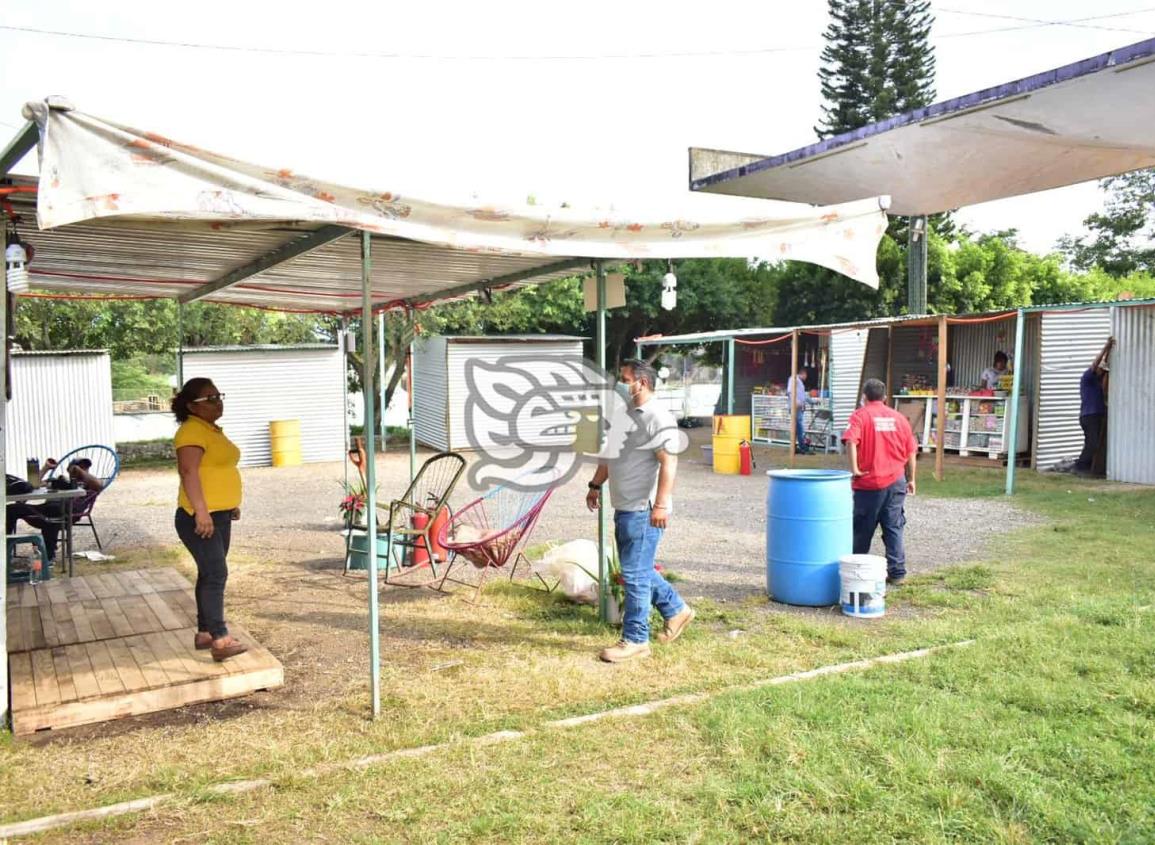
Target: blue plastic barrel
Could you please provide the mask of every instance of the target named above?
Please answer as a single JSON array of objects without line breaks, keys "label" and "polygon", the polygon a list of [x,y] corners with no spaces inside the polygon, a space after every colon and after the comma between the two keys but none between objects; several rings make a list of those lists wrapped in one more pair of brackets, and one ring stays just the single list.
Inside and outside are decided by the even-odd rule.
[{"label": "blue plastic barrel", "polygon": [[838,603],[840,594],[839,560],[852,552],[853,495],[850,487],[851,473],[840,470],[774,470],[768,472],[766,553],[767,559],[767,591],[774,600],[794,605],[825,606]]}]

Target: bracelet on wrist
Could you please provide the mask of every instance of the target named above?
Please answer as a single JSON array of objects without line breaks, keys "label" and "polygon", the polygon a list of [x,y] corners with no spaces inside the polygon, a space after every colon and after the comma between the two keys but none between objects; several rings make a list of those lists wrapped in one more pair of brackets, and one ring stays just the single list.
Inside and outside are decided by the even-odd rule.
[{"label": "bracelet on wrist", "polygon": [[600,491],[603,485],[595,483],[591,481],[592,482],[588,482],[588,488],[591,490]]}]

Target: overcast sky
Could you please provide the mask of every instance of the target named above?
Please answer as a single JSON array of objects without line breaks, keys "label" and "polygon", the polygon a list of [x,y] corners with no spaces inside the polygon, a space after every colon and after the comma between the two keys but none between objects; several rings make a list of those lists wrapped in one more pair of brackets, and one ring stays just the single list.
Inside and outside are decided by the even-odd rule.
[{"label": "overcast sky", "polygon": [[[245,159],[359,187],[441,196],[468,194],[634,209],[713,208],[731,200],[687,193],[687,148],[693,145],[774,155],[812,142],[821,104],[816,73],[827,18],[825,0],[684,3],[641,0],[418,2],[243,3],[208,0],[193,4],[71,2],[67,0],[3,0],[0,21],[0,134],[14,133],[24,101],[60,93],[85,111]],[[1101,53],[1155,34],[1155,3],[1147,0],[1002,0],[935,0],[938,99],[946,99]],[[1061,234],[1079,232],[1083,217],[1101,207],[1101,193],[1093,183],[965,209],[958,218],[976,230],[1016,227],[1026,247],[1046,252]],[[118,39],[168,41],[239,49],[147,44]],[[18,30],[14,27],[105,37],[110,41]],[[1080,21],[1080,25],[1041,25],[1038,21]],[[33,173],[30,158],[17,170]]]}]

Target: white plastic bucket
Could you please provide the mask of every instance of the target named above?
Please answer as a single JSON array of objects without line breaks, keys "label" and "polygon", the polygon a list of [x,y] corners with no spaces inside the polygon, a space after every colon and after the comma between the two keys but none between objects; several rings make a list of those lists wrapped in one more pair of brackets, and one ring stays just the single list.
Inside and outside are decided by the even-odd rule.
[{"label": "white plastic bucket", "polygon": [[879,617],[885,614],[885,595],[887,566],[885,557],[863,554],[852,554],[840,558],[839,567],[841,586],[840,601],[843,613],[848,616],[868,618]]}]

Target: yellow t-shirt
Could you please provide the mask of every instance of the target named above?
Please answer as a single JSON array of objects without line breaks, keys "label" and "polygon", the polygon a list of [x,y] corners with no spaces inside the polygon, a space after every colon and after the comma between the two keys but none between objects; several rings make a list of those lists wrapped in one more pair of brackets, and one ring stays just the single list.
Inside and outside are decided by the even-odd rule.
[{"label": "yellow t-shirt", "polygon": [[[220,428],[197,417],[192,416],[180,425],[174,437],[174,445],[177,450],[185,446],[200,447],[204,451],[199,469],[199,477],[209,512],[234,509],[240,506],[242,497],[242,482],[237,466],[240,456],[240,449],[229,440]],[[178,505],[191,515],[195,513],[182,483],[179,487]]]}]

